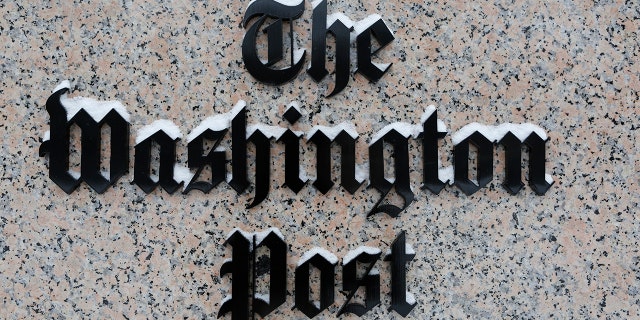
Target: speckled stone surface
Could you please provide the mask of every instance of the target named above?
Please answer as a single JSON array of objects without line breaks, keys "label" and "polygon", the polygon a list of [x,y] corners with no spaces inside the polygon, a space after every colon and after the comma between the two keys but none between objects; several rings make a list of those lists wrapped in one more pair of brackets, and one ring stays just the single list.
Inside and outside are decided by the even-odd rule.
[{"label": "speckled stone surface", "polygon": [[[277,88],[259,83],[245,70],[240,49],[245,31],[240,25],[247,2],[156,1],[0,1],[0,160],[0,317],[8,319],[55,318],[216,318],[222,300],[231,290],[229,277],[220,277],[219,268],[230,253],[223,239],[235,227],[250,231],[279,227],[289,244],[287,302],[268,318],[305,318],[293,305],[293,273],[297,260],[313,246],[325,247],[339,257],[361,245],[386,249],[402,229],[417,255],[408,267],[408,288],[418,302],[410,318],[640,318],[640,222],[636,215],[640,201],[639,114],[635,111],[640,97],[640,5],[635,1],[574,2],[570,1],[345,1],[329,1],[328,12],[342,12],[355,21],[379,13],[397,38],[375,58],[381,62],[394,62],[389,72],[375,85],[354,73],[346,90],[332,98],[324,98],[333,85],[331,76],[318,84],[303,71],[291,82]],[[352,196],[337,184],[324,196],[308,183],[297,195],[283,186],[283,145],[273,142],[272,190],[260,206],[246,210],[254,189],[239,195],[224,182],[211,193],[168,194],[160,188],[148,195],[132,183],[133,169],[104,194],[97,194],[84,184],[69,196],[48,179],[48,160],[37,155],[49,118],[44,105],[53,88],[64,79],[72,80],[72,95],[121,101],[131,114],[131,146],[137,129],[160,118],[175,122],[185,136],[208,116],[229,111],[240,98],[248,103],[248,122],[288,126],[282,115],[289,101],[300,101],[304,117],[292,128],[305,131],[313,126],[352,121],[360,134],[357,163],[364,166],[368,158],[367,143],[376,131],[393,122],[419,123],[423,110],[432,103],[451,133],[471,122],[489,124],[529,122],[543,127],[549,135],[546,168],[556,182],[544,196],[537,196],[527,185],[518,195],[509,195],[501,185],[504,175],[502,150],[496,151],[493,182],[470,197],[450,185],[438,195],[420,189],[422,173],[421,149],[416,139],[410,142],[411,177],[417,200],[396,219],[380,213],[367,219],[366,215],[380,195],[365,185]],[[389,263],[380,262],[382,302],[364,318],[402,318],[389,309]],[[304,16],[295,22],[296,47],[310,50],[311,3],[307,1]],[[345,298],[341,290],[341,267],[336,268],[336,302],[318,318],[333,318]],[[315,148],[303,141],[301,159],[309,175],[314,175]],[[451,165],[451,134],[440,145],[443,166]],[[178,163],[186,165],[186,142],[178,143]]]}]

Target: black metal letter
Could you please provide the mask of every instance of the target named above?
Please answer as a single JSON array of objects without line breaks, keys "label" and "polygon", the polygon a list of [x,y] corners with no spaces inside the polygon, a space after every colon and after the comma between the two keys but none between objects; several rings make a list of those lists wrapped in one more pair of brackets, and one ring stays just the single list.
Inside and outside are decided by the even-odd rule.
[{"label": "black metal letter", "polygon": [[329,137],[319,128],[308,140],[315,144],[317,149],[316,164],[316,180],[313,184],[319,191],[325,194],[331,189],[334,184],[331,172],[332,167],[331,160],[331,145],[335,140],[341,147],[341,184],[346,190],[352,194],[363,184],[356,180],[355,173],[355,143],[358,137],[354,138],[343,128],[333,141],[330,137]]},{"label": "black metal letter", "polygon": [[[372,82],[376,82],[388,71],[392,64],[387,65],[384,70],[375,65],[371,61],[371,56],[376,53],[394,40],[393,35],[381,18],[379,19],[365,30],[357,36],[357,47],[358,67],[357,71],[363,75]],[[373,52],[372,51],[371,38],[372,34],[379,44],[379,48]]]},{"label": "black metal letter", "polygon": [[314,187],[324,194],[326,194],[332,187],[334,183],[331,176],[331,145],[332,141],[320,130],[317,130],[309,139],[309,141],[315,144],[317,152],[316,155],[316,179],[313,183]]},{"label": "black metal letter", "polygon": [[231,121],[232,133],[232,178],[229,182],[229,185],[238,193],[242,193],[248,187],[249,183],[247,179],[247,160],[246,115],[246,108],[242,106],[242,108]]},{"label": "black metal letter", "polygon": [[529,148],[529,186],[539,195],[543,195],[551,186],[553,182],[549,183],[546,179],[545,169],[546,157],[546,151],[545,147],[546,141],[544,140],[534,132],[530,134],[524,142]]},{"label": "black metal letter", "polygon": [[[268,301],[257,297],[255,291],[253,299],[254,312],[256,312],[263,318],[273,311],[285,302],[286,298],[287,272],[286,267],[287,245],[279,235],[273,231],[267,231],[268,235],[259,242],[256,243],[257,247],[266,246],[269,250],[269,297]],[[256,262],[254,259],[254,280],[261,275],[256,269]]]},{"label": "black metal letter", "polygon": [[322,80],[328,73],[325,67],[326,53],[326,37],[327,33],[331,33],[335,37],[336,47],[335,85],[332,91],[328,96],[328,98],[342,91],[348,85],[350,69],[350,34],[353,27],[347,27],[343,22],[338,19],[327,28],[327,7],[326,0],[322,0],[313,10],[312,23],[312,58],[311,65],[308,72],[317,83]]},{"label": "black metal letter", "polygon": [[[414,195],[410,188],[409,173],[408,139],[393,128],[377,141],[370,145],[369,149],[370,165],[370,184],[383,195],[368,214],[370,216],[383,211],[392,217],[396,217],[414,201]],[[384,141],[392,144],[393,150],[395,181],[390,183],[384,176]],[[402,208],[396,206],[392,204],[381,204],[394,185],[397,193],[404,199],[404,204]]]},{"label": "black metal letter", "polygon": [[[205,131],[188,143],[188,166],[192,169],[196,169],[196,173],[188,184],[183,193],[187,193],[194,189],[207,193],[221,182],[225,180],[226,176],[226,153],[223,151],[215,151],[228,130],[214,131],[210,129],[206,129]],[[212,173],[209,181],[198,181],[199,176],[206,165],[210,166]],[[207,155],[203,156],[204,148],[203,144],[205,140],[215,141]]]},{"label": "black metal letter", "polygon": [[[77,112],[71,119],[67,121],[67,112],[60,100],[62,95],[66,94],[70,89],[62,88],[54,93],[47,99],[46,108],[50,116],[50,139],[42,143],[39,150],[39,156],[49,155],[49,177],[61,188],[67,193],[72,193],[83,180],[98,193],[103,193],[121,177],[128,170],[129,144],[129,123],[113,108],[97,123],[92,116],[83,109]],[[75,179],[69,172],[69,162],[70,128],[75,122],[81,130],[81,176]],[[106,123],[111,129],[111,147],[109,175],[108,179],[103,176],[100,171],[101,151],[101,130]]]},{"label": "black metal letter", "polygon": [[[135,146],[134,178],[133,183],[137,184],[144,192],[148,194],[154,190],[158,184],[167,192],[170,194],[174,193],[182,183],[178,183],[174,178],[174,166],[176,159],[176,143],[179,138],[175,140],[162,130],[159,130],[142,141]],[[152,179],[150,175],[151,153],[153,142],[157,143],[160,149],[159,170],[159,177],[157,182]]]},{"label": "black metal letter", "polygon": [[[471,195],[490,182],[493,178],[493,143],[477,130],[454,147],[454,169],[455,185],[459,188],[467,195]],[[469,169],[468,165],[469,159],[469,143],[473,143],[477,148],[477,185],[469,179]]]},{"label": "black metal letter", "polygon": [[232,319],[237,320],[244,320],[249,318],[249,299],[250,285],[249,281],[250,273],[250,264],[251,242],[243,235],[241,231],[237,230],[226,240],[225,244],[232,246],[232,259],[226,262],[221,266],[220,273],[221,277],[230,273],[232,277],[232,291],[231,298],[226,300],[221,306],[218,314],[218,318],[232,311]]},{"label": "black metal letter", "polygon": [[[380,304],[380,275],[377,273],[371,274],[372,269],[381,256],[380,249],[371,248],[370,251],[375,253],[362,252],[345,264],[343,263],[343,290],[349,292],[347,299],[337,313],[337,317],[344,313],[353,313],[359,316],[363,315],[374,307]],[[349,303],[356,293],[358,288],[363,286],[365,287],[366,296],[364,305],[356,303]],[[357,278],[357,267],[358,263],[369,263],[362,278]]]},{"label": "black metal letter", "polygon": [[417,304],[411,294],[411,299],[407,300],[406,269],[406,263],[412,260],[415,256],[415,252],[407,252],[405,231],[401,231],[401,232],[394,241],[391,246],[391,254],[386,256],[384,260],[387,261],[391,261],[391,296],[392,298],[390,310],[394,310],[404,317],[406,317],[415,306]]},{"label": "black metal letter", "polygon": [[350,194],[354,194],[364,181],[357,181],[355,173],[356,142],[359,137],[353,137],[344,130],[337,135],[335,140],[341,147],[341,184]]},{"label": "black metal letter", "polygon": [[[333,262],[327,260],[323,255],[317,253],[298,266],[295,271],[295,304],[294,308],[296,308],[303,312],[308,318],[313,318],[334,303],[335,267],[337,261]],[[310,268],[313,264],[320,272],[320,299],[318,308],[310,299]]]},{"label": "black metal letter", "polygon": [[[247,69],[252,76],[258,80],[273,85],[279,85],[284,83],[293,79],[302,68],[304,63],[306,50],[298,62],[294,61],[293,20],[299,18],[302,14],[304,10],[304,1],[300,1],[297,5],[289,6],[273,0],[256,0],[249,5],[245,14],[242,25],[246,28],[250,20],[255,17],[259,16],[258,20],[248,29],[243,41],[242,48],[242,54],[243,60]],[[283,21],[290,21],[291,53],[291,66],[283,69],[273,69],[269,67],[283,58],[282,50],[283,42],[282,38],[283,28]],[[268,26],[265,30],[268,37],[268,63],[263,63],[258,56],[256,43],[259,30],[267,17],[276,19],[276,21]]]},{"label": "black metal letter", "polygon": [[516,195],[524,185],[521,180],[521,153],[522,143],[513,133],[509,132],[498,142],[503,145],[505,149],[505,179],[503,183],[504,188],[510,193]]},{"label": "black metal letter", "polygon": [[426,120],[423,124],[423,132],[421,133],[423,153],[423,188],[427,189],[436,194],[438,194],[445,186],[448,181],[441,181],[438,176],[439,168],[438,140],[443,138],[446,136],[446,132],[439,132],[437,128],[437,111],[434,111]]},{"label": "black metal letter", "polygon": [[268,195],[270,188],[270,175],[271,153],[270,139],[266,136],[258,129],[251,134],[251,136],[246,140],[253,143],[256,151],[255,157],[255,196],[251,203],[246,208],[252,208],[262,202]]},{"label": "black metal letter", "polygon": [[306,182],[307,181],[300,178],[300,165],[299,145],[300,137],[295,133],[289,129],[287,129],[278,140],[284,142],[285,146],[285,183],[290,189],[296,193],[300,191]]}]

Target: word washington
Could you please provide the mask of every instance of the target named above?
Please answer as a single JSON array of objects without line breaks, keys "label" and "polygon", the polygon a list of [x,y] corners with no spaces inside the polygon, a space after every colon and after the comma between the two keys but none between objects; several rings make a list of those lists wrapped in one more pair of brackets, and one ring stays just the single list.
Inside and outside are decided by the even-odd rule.
[{"label": "word washington", "polygon": [[[181,136],[179,128],[169,120],[159,120],[140,129],[136,136],[133,183],[149,194],[159,186],[171,195],[183,185],[183,193],[199,190],[206,194],[225,180],[237,193],[242,193],[249,187],[248,166],[248,143],[255,145],[255,196],[247,208],[257,206],[267,197],[270,189],[271,139],[284,144],[285,152],[284,167],[285,171],[284,184],[297,194],[307,182],[300,170],[300,142],[304,136],[316,149],[316,177],[312,185],[325,195],[333,186],[332,167],[332,144],[340,146],[340,185],[353,195],[363,184],[367,173],[357,172],[355,159],[358,134],[351,123],[343,123],[333,127],[317,126],[305,134],[288,128],[261,124],[247,125],[247,107],[242,100],[230,112],[207,118],[187,136],[188,169],[176,165],[176,147]],[[382,195],[367,215],[383,212],[395,218],[415,200],[410,184],[409,138],[419,139],[422,147],[423,167],[423,187],[438,195],[447,183],[454,185],[467,195],[471,195],[492,181],[495,144],[503,145],[505,153],[505,177],[503,185],[510,194],[517,194],[524,185],[521,180],[522,146],[529,149],[529,185],[538,196],[544,194],[554,182],[551,176],[545,173],[547,135],[543,129],[531,124],[503,124],[496,126],[486,126],[475,123],[467,125],[452,135],[453,144],[453,167],[442,169],[439,165],[439,141],[447,134],[445,124],[438,120],[435,107],[429,106],[422,116],[420,125],[399,122],[388,125],[372,137],[369,143],[369,185]],[[129,170],[129,115],[123,105],[115,101],[98,101],[83,97],[67,98],[71,83],[64,80],[47,100],[46,109],[50,117],[50,127],[40,147],[40,156],[49,155],[49,177],[69,195],[84,181],[96,192],[103,193]],[[69,169],[70,146],[70,129],[75,123],[81,130],[80,173]],[[109,172],[101,172],[101,130],[106,124],[111,128],[110,141]],[[231,130],[231,178],[227,180],[227,152],[219,146]],[[295,124],[302,114],[293,102],[286,110],[283,117],[291,124]],[[472,180],[469,174],[470,144],[477,148],[476,179]],[[391,148],[393,180],[385,177],[385,144]],[[151,174],[152,157],[151,152],[155,143],[160,151],[157,178]],[[401,206],[383,202],[393,188],[403,201]],[[210,177],[200,177],[206,165],[212,169]],[[213,142],[213,147],[205,151],[206,141]]]}]

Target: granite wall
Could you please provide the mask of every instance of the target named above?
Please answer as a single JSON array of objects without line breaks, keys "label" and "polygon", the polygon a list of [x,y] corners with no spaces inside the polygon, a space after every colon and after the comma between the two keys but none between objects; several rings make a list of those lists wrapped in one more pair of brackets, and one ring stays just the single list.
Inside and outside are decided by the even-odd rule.
[{"label": "granite wall", "polygon": [[[403,229],[417,256],[408,265],[407,288],[418,301],[409,318],[634,318],[640,316],[639,250],[640,222],[635,216],[640,200],[640,165],[638,141],[640,118],[635,109],[640,93],[639,45],[640,5],[633,1],[574,2],[570,1],[329,1],[328,13],[341,12],[356,21],[378,13],[395,34],[395,40],[376,55],[375,62],[393,62],[391,69],[375,84],[353,71],[345,90],[332,98],[325,97],[333,86],[333,74],[317,84],[305,71],[283,86],[263,85],[245,70],[240,47],[246,30],[240,25],[248,2],[165,1],[7,1],[0,3],[0,118],[1,149],[0,192],[0,317],[5,318],[215,318],[232,285],[229,276],[220,277],[220,267],[232,252],[223,242],[233,227],[252,232],[278,227],[288,244],[288,300],[268,318],[305,318],[301,312],[293,309],[293,274],[298,259],[312,247],[324,247],[340,258],[360,245],[386,249]],[[239,195],[224,182],[208,194],[197,191],[169,194],[160,188],[147,195],[133,184],[133,168],[104,194],[98,194],[84,183],[74,192],[66,195],[48,176],[48,158],[37,155],[50,119],[44,105],[54,87],[67,78],[72,82],[71,96],[120,101],[131,115],[130,158],[133,164],[135,131],[159,118],[173,121],[185,136],[208,116],[227,112],[240,100],[247,101],[248,123],[261,123],[308,131],[314,126],[353,122],[359,134],[356,162],[366,169],[370,138],[389,123],[402,122],[418,124],[424,109],[433,104],[449,133],[440,144],[441,167],[452,165],[452,133],[469,124],[532,123],[547,131],[546,169],[556,183],[541,197],[527,186],[513,196],[501,186],[504,176],[504,151],[496,147],[493,181],[470,197],[450,185],[437,195],[422,189],[422,150],[416,138],[409,145],[411,184],[417,199],[395,219],[383,213],[366,216],[381,194],[365,185],[352,195],[339,185],[339,168],[334,166],[335,187],[323,195],[309,183],[297,194],[283,186],[283,144],[272,142],[271,190],[266,200],[252,209],[245,208],[253,197],[253,187]],[[379,261],[382,303],[363,318],[402,318],[390,308],[389,263]],[[306,2],[304,15],[294,23],[295,47],[311,50],[312,2]],[[315,147],[303,140],[300,160],[308,176],[315,176]],[[333,318],[346,297],[341,291],[341,267],[336,272],[336,302],[318,317]],[[300,102],[303,118],[291,126],[281,116],[292,100]],[[177,163],[187,165],[186,140],[178,142]],[[334,69],[330,48],[328,69]],[[356,70],[354,45],[351,68]],[[523,180],[529,175],[524,161]],[[77,168],[77,155],[70,163]]]}]

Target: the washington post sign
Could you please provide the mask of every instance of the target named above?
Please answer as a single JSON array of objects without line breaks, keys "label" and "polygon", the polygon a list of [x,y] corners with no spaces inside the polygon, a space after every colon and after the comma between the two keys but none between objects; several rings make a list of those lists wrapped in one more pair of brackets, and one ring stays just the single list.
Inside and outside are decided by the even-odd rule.
[{"label": "the washington post sign", "polygon": [[[284,176],[274,177],[295,194],[308,186],[325,195],[333,188],[342,188],[352,195],[366,188],[375,189],[380,196],[366,214],[372,220],[383,214],[398,218],[416,199],[410,175],[410,142],[417,141],[421,149],[422,188],[437,196],[448,185],[467,195],[475,194],[494,179],[494,151],[497,146],[504,148],[504,188],[506,194],[517,195],[526,184],[522,181],[523,150],[528,150],[528,185],[537,195],[544,195],[554,183],[551,175],[545,172],[547,133],[540,127],[531,123],[490,125],[472,123],[451,134],[453,145],[445,149],[440,143],[448,133],[434,106],[427,106],[422,114],[416,114],[416,123],[391,123],[363,142],[353,123],[346,122],[332,126],[316,126],[305,132],[292,129],[301,117],[300,105],[291,102],[282,115],[290,126],[276,126],[259,123],[248,124],[247,116],[252,107],[241,100],[229,111],[208,118],[200,124],[183,124],[192,128],[186,140],[181,140],[180,127],[168,120],[156,120],[136,132],[134,148],[130,147],[130,115],[122,103],[81,97],[69,98],[71,83],[63,80],[46,102],[50,128],[40,147],[40,156],[47,156],[50,180],[71,196],[84,181],[95,193],[102,194],[130,171],[129,154],[134,154],[132,183],[146,193],[165,192],[169,194],[201,192],[203,197],[216,197],[215,189],[225,182],[239,194],[253,191],[253,200],[245,206],[249,212],[269,197],[272,180],[272,152],[276,143],[284,146]],[[278,87],[293,80],[302,71],[321,85],[328,81],[328,37],[334,39],[332,61],[335,65],[331,90],[326,99],[339,94],[349,85],[352,63],[357,67],[356,72],[373,83],[381,79],[392,67],[390,63],[374,62],[376,53],[395,40],[382,15],[375,14],[356,22],[341,13],[328,14],[327,0],[312,2],[311,51],[295,47],[296,26],[305,10],[304,1],[255,0],[248,5],[241,24],[245,33],[241,46],[245,70],[257,81]],[[334,304],[336,287],[347,296],[336,313],[362,316],[381,303],[380,265],[388,263],[390,272],[390,309],[404,317],[410,314],[417,302],[407,283],[408,266],[417,254],[410,244],[411,235],[402,231],[384,248],[362,246],[349,252],[340,260],[329,249],[311,248],[297,260],[293,290],[294,308],[309,318],[315,317]],[[228,234],[225,244],[231,249],[231,257],[220,265],[220,275],[232,278],[228,297],[221,302],[218,317],[230,315],[232,319],[247,319],[257,314],[264,318],[285,303],[289,293],[287,274],[288,248],[287,237],[277,228],[247,232],[237,228]],[[80,166],[80,171],[70,166],[71,127],[75,125],[80,129],[81,137]],[[313,145],[316,176],[312,181],[302,173],[303,159],[300,150],[306,144]],[[368,152],[368,173],[356,167],[356,152],[362,147]],[[187,144],[187,167],[178,166],[176,148],[183,143]],[[439,160],[442,149],[452,153],[453,165],[442,169]],[[105,137],[101,132],[108,126],[109,155],[101,150]],[[256,280],[268,277],[266,292],[256,290]],[[340,152],[339,174],[334,171],[335,150]],[[392,151],[393,164],[389,165],[384,148]],[[248,170],[250,157],[255,161],[253,174]],[[342,272],[340,285],[335,282],[336,272]],[[319,281],[312,276],[312,269],[320,272]],[[476,156],[471,164],[471,148],[475,148]],[[106,162],[109,168],[108,173],[100,169]],[[158,157],[151,156],[154,148],[160,152]],[[311,291],[320,293],[318,297],[311,297]],[[392,195],[401,201],[389,202]],[[365,294],[355,297],[359,289]]]}]

